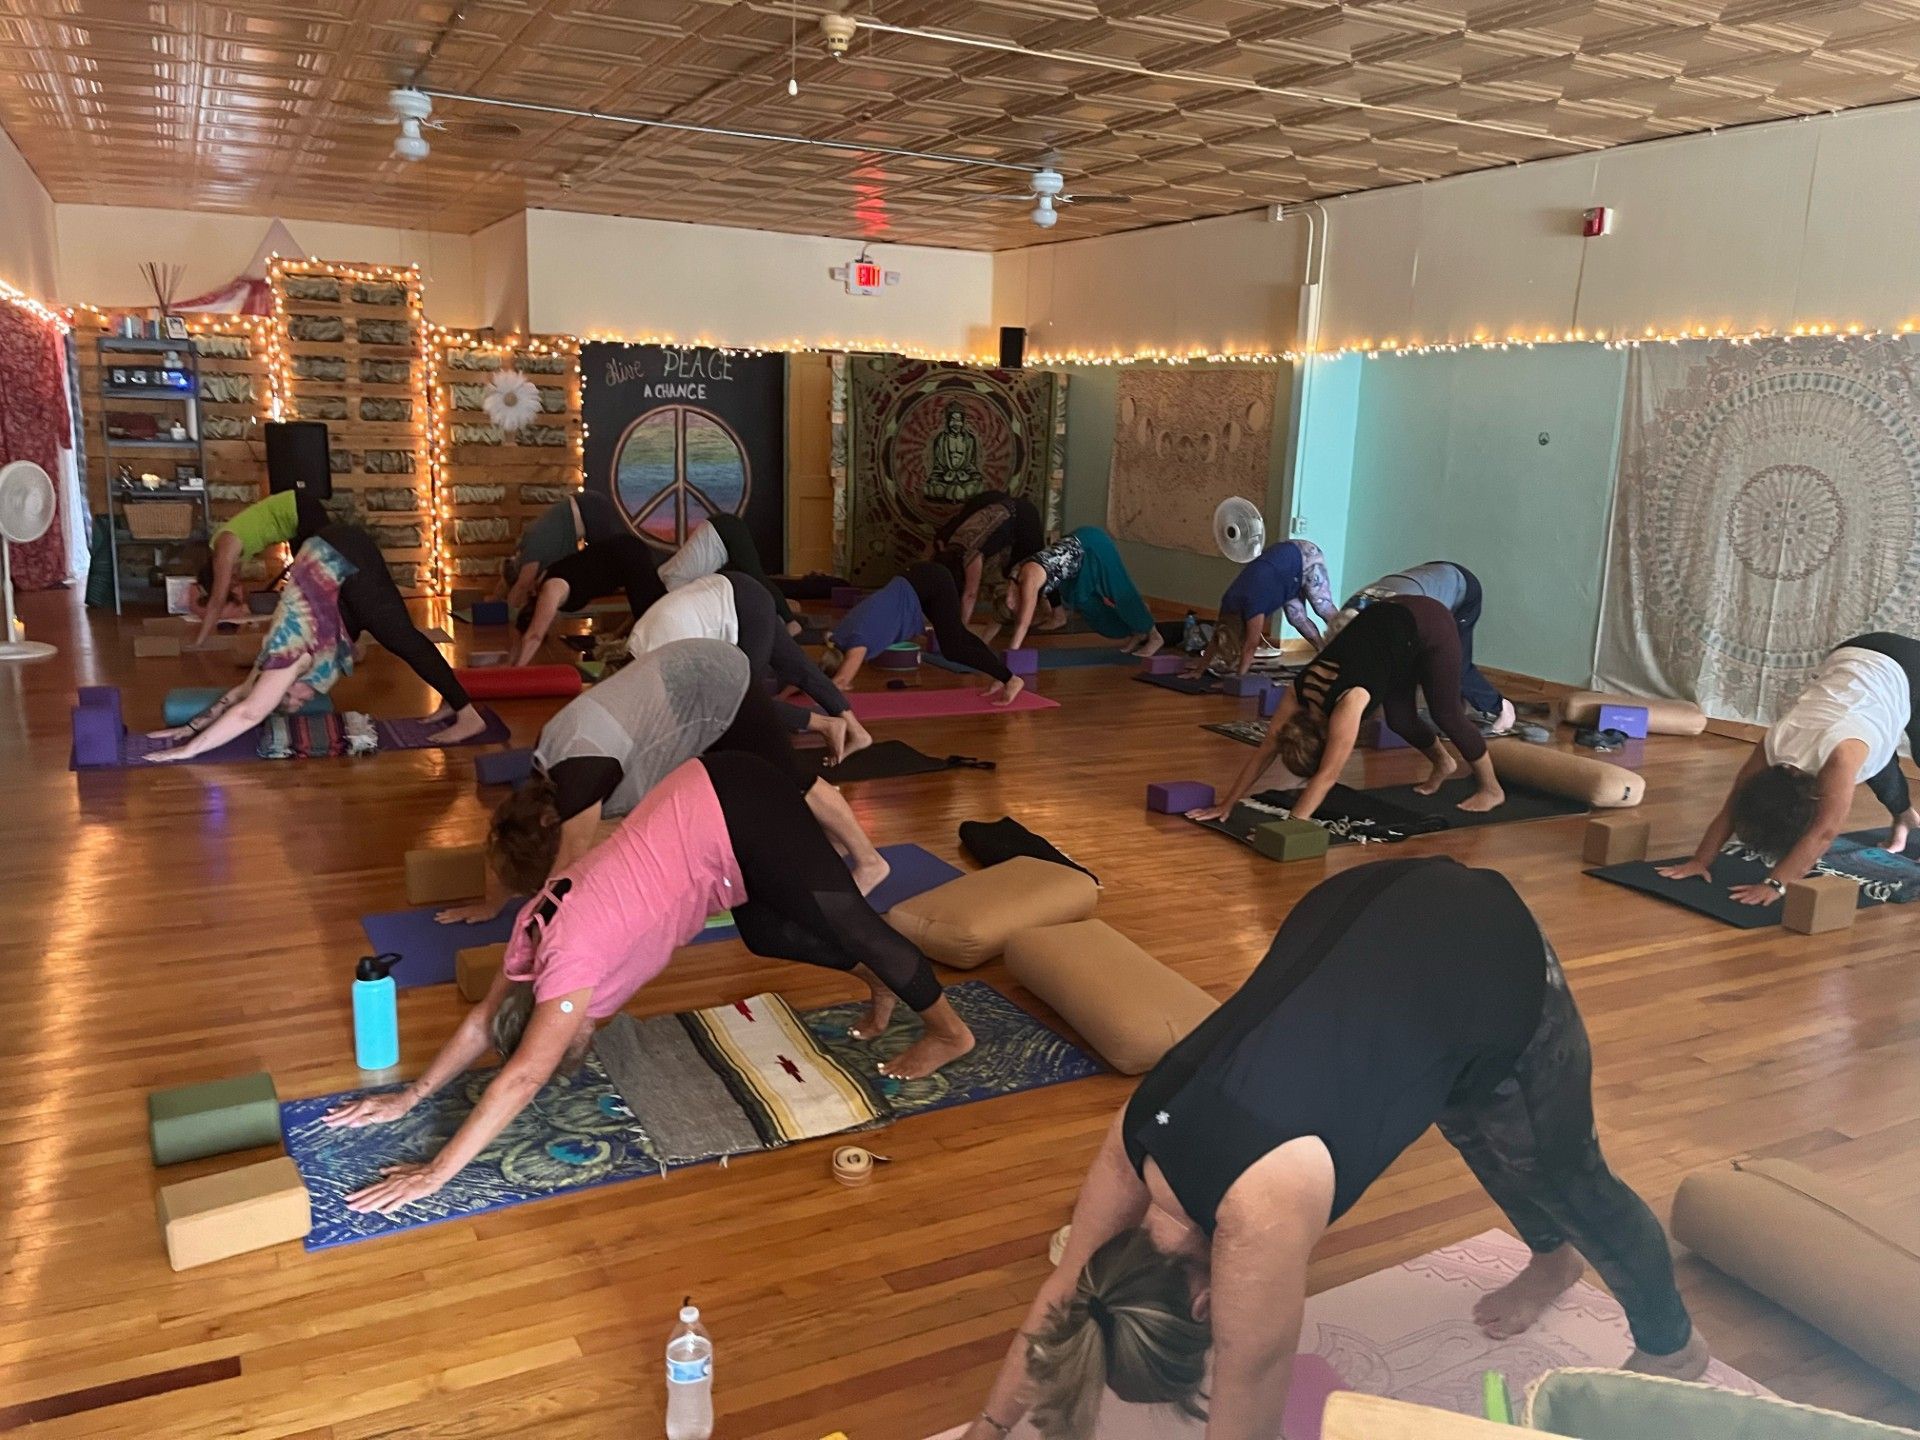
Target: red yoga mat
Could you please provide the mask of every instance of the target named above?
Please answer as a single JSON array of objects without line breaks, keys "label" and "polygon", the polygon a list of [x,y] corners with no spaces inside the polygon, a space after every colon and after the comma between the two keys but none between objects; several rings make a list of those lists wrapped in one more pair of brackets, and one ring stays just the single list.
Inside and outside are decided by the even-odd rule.
[{"label": "red yoga mat", "polygon": [[491,699],[545,697],[570,697],[578,695],[583,690],[583,680],[578,670],[568,665],[538,665],[522,667],[505,666],[455,669],[456,676],[472,699]]}]

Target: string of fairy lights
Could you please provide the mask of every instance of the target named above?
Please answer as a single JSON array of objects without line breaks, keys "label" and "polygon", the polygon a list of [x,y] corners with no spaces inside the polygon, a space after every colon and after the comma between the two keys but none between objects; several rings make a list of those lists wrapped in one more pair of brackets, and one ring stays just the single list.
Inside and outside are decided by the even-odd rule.
[{"label": "string of fairy lights", "polygon": [[[313,274],[352,283],[397,283],[404,288],[411,332],[422,364],[414,370],[416,453],[425,455],[425,503],[428,522],[428,590],[446,594],[456,579],[453,547],[455,458],[453,388],[446,352],[457,350],[497,357],[505,364],[520,356],[565,357],[576,406],[583,388],[582,347],[591,343],[713,351],[727,356],[885,354],[926,362],[994,367],[997,356],[905,347],[882,338],[810,341],[802,339],[741,345],[663,333],[641,334],[595,331],[580,335],[520,335],[438,326],[425,318],[423,279],[418,265],[348,264],[274,255],[267,266],[272,315],[189,316],[191,332],[245,335],[266,356],[269,419],[293,417],[298,410],[286,278]],[[1647,327],[1638,333],[1580,328],[1432,341],[1391,337],[1317,349],[1234,349],[1211,346],[1030,350],[1025,361],[1032,368],[1190,365],[1285,366],[1358,357],[1368,360],[1518,351],[1582,343],[1616,351],[1703,341],[1747,345],[1793,338],[1867,342],[1914,335],[1917,326],[1909,322],[1894,326],[1802,324],[1783,329],[1734,329],[1696,325],[1667,329]],[[0,302],[17,306],[63,332],[82,316],[106,327],[110,312],[88,304],[56,309],[0,279]],[[586,425],[584,418],[568,432],[574,471],[582,470]]]}]

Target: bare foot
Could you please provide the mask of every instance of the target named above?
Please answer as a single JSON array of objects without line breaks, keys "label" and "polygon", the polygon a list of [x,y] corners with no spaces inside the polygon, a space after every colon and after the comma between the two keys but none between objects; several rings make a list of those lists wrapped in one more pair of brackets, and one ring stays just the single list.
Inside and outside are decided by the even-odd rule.
[{"label": "bare foot", "polygon": [[1695,1330],[1684,1347],[1668,1355],[1651,1355],[1639,1349],[1634,1350],[1621,1367],[1627,1371],[1686,1381],[1700,1379],[1712,1359],[1703,1337]]},{"label": "bare foot", "polygon": [[786,627],[790,636],[797,638],[804,633],[805,628],[798,620],[788,622]]},{"label": "bare foot", "polygon": [[1511,701],[1502,697],[1501,707],[1495,722],[1496,733],[1505,734],[1513,730],[1517,721],[1517,713]]},{"label": "bare foot", "polygon": [[874,982],[871,986],[870,1002],[866,1013],[847,1031],[850,1037],[860,1040],[870,1040],[884,1033],[888,1027],[897,1004],[897,997],[883,986]]},{"label": "bare foot", "polygon": [[1166,643],[1164,638],[1156,628],[1145,639],[1132,653],[1137,658],[1149,658],[1158,653]]},{"label": "bare foot", "polygon": [[925,1027],[921,1038],[901,1054],[878,1067],[883,1076],[899,1080],[922,1079],[970,1052],[976,1044],[973,1034],[952,1008],[950,1001],[944,996],[920,1017]]},{"label": "bare foot", "polygon": [[441,724],[452,718],[455,713],[448,704],[443,703],[434,711],[419,722],[428,725]]},{"label": "bare foot", "polygon": [[1473,1320],[1490,1339],[1505,1340],[1532,1328],[1555,1299],[1581,1278],[1586,1262],[1571,1245],[1563,1245],[1554,1251],[1533,1255],[1525,1268],[1508,1284],[1482,1297],[1473,1308]]},{"label": "bare foot", "polygon": [[989,702],[997,706],[1009,706],[1025,688],[1025,683],[1021,675],[1015,674],[1006,682],[991,687],[985,694]]},{"label": "bare foot", "polygon": [[853,868],[853,878],[862,897],[868,895],[892,873],[890,863],[876,851],[867,858],[856,863]]},{"label": "bare foot", "polygon": [[443,745],[459,743],[478,735],[486,729],[486,722],[475,707],[469,705],[455,716],[453,722],[435,734],[436,742]]},{"label": "bare foot", "polygon": [[826,738],[826,747],[829,753],[828,765],[837,764],[849,753],[850,732],[846,716],[836,717],[821,717],[812,727]]},{"label": "bare foot", "polygon": [[1032,628],[1042,632],[1052,632],[1061,630],[1066,626],[1069,620],[1068,612],[1064,609],[1056,607],[1053,613],[1044,621],[1035,624]]},{"label": "bare foot", "polygon": [[871,735],[850,710],[842,717],[847,723],[847,740],[841,758],[869,747],[874,743]]},{"label": "bare foot", "polygon": [[1497,788],[1477,791],[1458,804],[1456,808],[1462,811],[1480,813],[1490,811],[1504,803],[1505,796],[1503,789]]},{"label": "bare foot", "polygon": [[1435,766],[1424,781],[1415,786],[1416,793],[1423,795],[1432,795],[1446,782],[1461,772],[1461,766],[1449,755],[1446,759],[1446,766],[1444,770]]}]

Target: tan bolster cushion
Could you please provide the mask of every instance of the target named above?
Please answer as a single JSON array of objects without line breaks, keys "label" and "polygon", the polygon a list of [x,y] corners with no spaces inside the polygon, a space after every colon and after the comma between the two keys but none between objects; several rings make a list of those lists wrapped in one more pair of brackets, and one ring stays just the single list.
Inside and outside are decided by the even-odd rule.
[{"label": "tan bolster cushion", "polygon": [[1520,1423],[1522,1432],[1639,1440],[1895,1440],[1915,1433],[1775,1398],[1736,1393],[1708,1384],[1606,1369],[1581,1367],[1551,1370],[1537,1380],[1527,1394]]},{"label": "tan bolster cushion", "polygon": [[885,919],[931,958],[949,966],[970,970],[1002,954],[1010,937],[1020,931],[1086,919],[1097,908],[1098,888],[1090,875],[1068,866],[1023,855],[963,876],[892,907]]},{"label": "tan bolster cushion", "polygon": [[1646,783],[1638,773],[1590,756],[1513,739],[1492,742],[1487,749],[1498,778],[1604,808],[1628,807],[1641,803]]},{"label": "tan bolster cushion", "polygon": [[1764,1159],[1704,1168],[1687,1175],[1675,1196],[1671,1226],[1674,1237],[1724,1272],[1747,1284],[1912,1388],[1920,1389],[1920,1330],[1912,1321],[1920,1302],[1920,1218],[1875,1203],[1845,1186],[1784,1160]]},{"label": "tan bolster cushion", "polygon": [[1144,1072],[1218,1007],[1212,997],[1100,920],[1083,921],[1015,933],[1005,948],[1008,969],[1026,988],[1057,1012],[1115,1069],[1128,1075]]},{"label": "tan bolster cushion", "polygon": [[1648,733],[1689,736],[1702,734],[1708,719],[1695,703],[1679,700],[1584,691],[1566,697],[1564,712],[1567,721],[1576,725],[1592,724],[1602,705],[1641,707],[1648,711]]}]

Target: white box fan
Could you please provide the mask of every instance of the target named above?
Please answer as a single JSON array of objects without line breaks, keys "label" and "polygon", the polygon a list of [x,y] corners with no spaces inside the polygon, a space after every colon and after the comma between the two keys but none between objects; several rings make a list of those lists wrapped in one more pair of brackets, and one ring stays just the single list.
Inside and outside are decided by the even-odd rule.
[{"label": "white box fan", "polygon": [[11,568],[11,547],[15,544],[28,544],[42,537],[52,525],[56,515],[55,490],[45,469],[31,461],[15,461],[0,467],[0,586],[5,592],[5,633],[0,638],[0,660],[40,660],[56,653],[55,645],[15,638],[18,632]]}]

